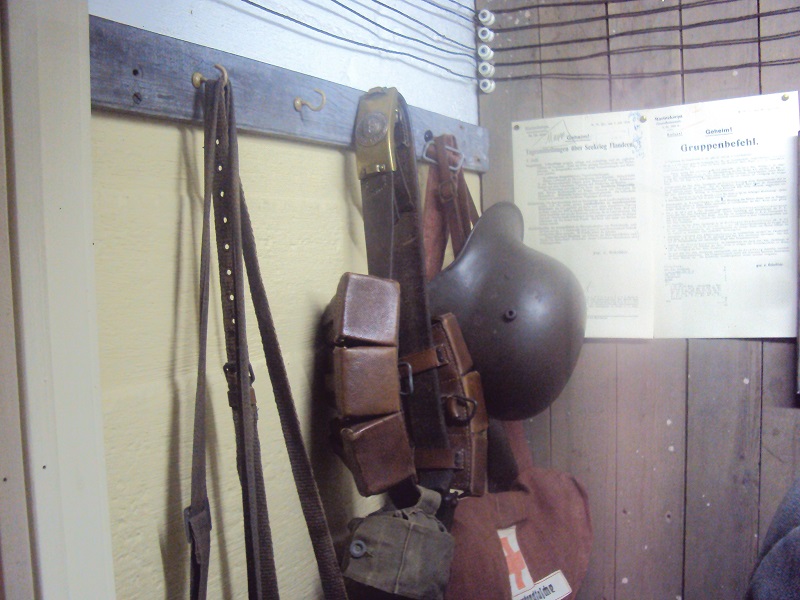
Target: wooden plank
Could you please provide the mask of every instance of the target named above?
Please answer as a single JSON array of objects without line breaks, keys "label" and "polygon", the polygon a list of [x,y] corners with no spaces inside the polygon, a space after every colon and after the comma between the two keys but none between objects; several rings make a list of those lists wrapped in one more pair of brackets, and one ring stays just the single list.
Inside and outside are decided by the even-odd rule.
[{"label": "wooden plank", "polygon": [[[759,92],[759,68],[736,68],[735,65],[758,63],[758,43],[741,45],[688,48],[683,52],[685,71],[691,71],[696,69],[723,68],[717,72],[691,73],[684,75],[684,96],[687,103],[752,95]],[[682,16],[684,29],[682,33],[684,45],[734,40],[758,38],[758,19],[751,19],[735,22],[714,24],[698,27],[699,23],[709,23],[715,20],[739,18],[759,13],[757,0],[740,0],[734,2],[687,8],[685,1]]]},{"label": "wooden plank", "polygon": [[526,420],[525,425],[526,438],[532,454],[534,464],[541,467],[548,468],[552,467],[551,458],[551,409],[549,408],[538,415],[530,419]]},{"label": "wooden plank", "polygon": [[564,391],[551,407],[552,431],[552,467],[573,474],[586,489],[590,505],[594,537],[588,572],[581,588],[576,597],[580,599],[612,598],[614,593],[616,523],[615,490],[616,469],[615,458],[617,453],[616,434],[617,411],[616,344],[590,341],[584,344],[577,366]]},{"label": "wooden plank", "polygon": [[[542,80],[543,117],[604,112],[611,110],[608,58],[602,56],[575,62],[562,62],[546,63],[542,65],[542,75],[546,78]],[[604,20],[573,24],[571,22],[605,15],[605,6],[598,4],[539,9],[540,22],[544,24],[560,24],[556,27],[543,27],[539,33],[542,44],[570,41],[570,43],[553,46],[542,46],[541,57],[543,61],[567,58],[605,52],[607,48],[606,40],[581,42],[576,41],[606,36],[607,26]],[[570,79],[576,75],[589,75],[600,79]],[[560,78],[552,78],[555,74],[561,74]]]},{"label": "wooden plank", "polygon": [[[760,21],[761,43],[761,60],[766,63],[780,61],[795,60],[799,58],[798,47],[800,43],[800,12],[789,12],[789,13],[763,17]],[[766,66],[761,68],[761,85],[762,93],[775,93],[800,89],[800,64],[789,64],[781,66]],[[762,13],[766,13],[798,8],[796,0],[761,0],[759,5]],[[773,36],[790,34],[792,35],[783,39],[769,40]]]},{"label": "wooden plank", "polygon": [[[350,148],[358,101],[364,92],[246,58],[95,17],[90,18],[91,91],[93,107],[133,114],[190,122],[200,122],[201,96],[191,83],[192,73],[198,72],[208,77],[218,77],[214,64],[224,65],[237,91],[237,123],[241,131],[272,135]],[[488,132],[483,128],[412,106],[410,112],[417,153],[421,155],[426,130],[436,135],[449,132],[457,137],[459,148],[465,155],[464,168],[480,172],[488,169]],[[299,97],[316,106],[321,98],[315,90],[321,90],[326,96],[325,106],[318,113],[304,108],[300,113],[294,107],[294,98]]]},{"label": "wooden plank", "polygon": [[686,528],[684,572],[684,600],[743,597],[757,551],[761,405],[761,343],[752,341],[732,340],[689,340],[689,375],[687,429]]},{"label": "wooden plank", "polygon": [[791,408],[796,406],[796,379],[795,374],[796,364],[796,342],[792,340],[764,341],[763,350],[763,407],[776,407]]},{"label": "wooden plank", "polygon": [[[687,425],[686,526],[684,573],[684,600],[713,597],[742,597],[757,552],[760,439],[762,343],[753,341],[711,340],[689,340],[689,385]],[[683,10],[683,24],[689,27],[683,33],[684,44],[708,44],[731,39],[758,38],[758,20],[752,19],[732,23],[693,27],[697,23],[721,19],[739,18],[758,13],[756,0],[746,0]],[[715,72],[684,75],[684,98],[687,103],[753,95],[759,92],[758,68],[726,68]],[[758,61],[758,45],[751,44],[698,48],[684,50],[684,69],[689,70],[751,63]]]},{"label": "wooden plank", "polygon": [[[634,110],[674,105],[682,103],[682,88],[680,75],[670,75],[631,79],[617,78],[621,75],[679,71],[681,67],[681,51],[670,46],[680,46],[680,32],[676,30],[632,35],[622,35],[630,32],[650,28],[668,28],[680,25],[680,12],[676,10],[643,16],[612,18],[617,14],[628,14],[644,11],[653,7],[653,3],[646,0],[609,4],[609,32],[612,36],[609,46],[611,52],[610,69],[613,77],[611,85],[613,110]],[[663,0],[659,3],[658,8],[678,8],[681,0]],[[662,49],[657,50],[630,52],[634,48],[657,47]]]},{"label": "wooden plank", "polygon": [[[682,596],[683,559],[687,343],[683,340],[658,340],[645,342],[619,342],[617,453],[617,521],[615,597],[619,599],[674,598]],[[680,45],[680,34],[675,30],[631,36],[618,35],[650,27],[667,28],[679,25],[679,12],[671,11],[645,16],[613,18],[618,13],[632,13],[653,8],[652,2],[641,1],[609,5],[609,33],[617,36],[610,39],[613,110],[648,108],[682,103],[682,88],[680,75],[629,79],[615,77],[620,75],[681,70],[680,50],[662,49],[645,52],[612,54],[635,47]],[[678,6],[678,0],[670,0],[657,6],[667,8]]]},{"label": "wooden plank", "polygon": [[[587,490],[593,522],[594,539],[588,572],[577,600],[612,597],[614,591],[615,540],[616,516],[615,512],[616,398],[616,344],[591,340],[585,344],[576,369],[565,391],[551,408],[551,437],[552,467],[573,473]],[[571,62],[545,62],[541,67],[542,117],[605,112],[611,109],[607,57]],[[574,21],[605,16],[605,7],[600,4],[539,8],[539,23],[559,25],[541,28],[538,33],[542,45],[541,56],[543,61],[566,58],[606,51],[606,41],[578,42],[574,40],[606,36],[605,20],[578,23]],[[600,79],[570,79],[577,75],[589,75]]]},{"label": "wooden plank", "polygon": [[675,598],[682,595],[684,509],[686,369],[686,341],[681,339],[618,343],[618,393],[617,418],[616,599]]},{"label": "wooden plank", "polygon": [[[759,536],[763,540],[773,516],[784,495],[795,478],[800,477],[800,411],[796,410],[797,402],[796,391],[797,345],[795,340],[783,340],[764,343],[764,386],[762,424]],[[761,56],[763,61],[768,62],[798,58],[797,45],[800,39],[793,34],[800,32],[800,13],[794,12],[785,15],[765,17],[761,20],[761,36],[767,39],[761,43]],[[794,65],[762,67],[761,84],[763,94],[800,89],[800,65]],[[796,8],[795,0],[761,0],[761,12],[767,12]],[[793,33],[792,37],[767,42],[769,37]]]},{"label": "wooden plank", "polygon": [[514,201],[513,163],[511,133],[511,121],[540,118],[542,114],[541,99],[541,82],[537,80],[498,82],[496,90],[492,94],[480,96],[480,113],[481,125],[491,131],[492,141],[489,150],[489,160],[492,167],[483,177],[483,205],[484,209],[499,201]]},{"label": "wooden plank", "polygon": [[762,426],[762,438],[759,531],[759,539],[763,540],[777,508],[794,480],[800,476],[800,410],[792,408],[780,408],[769,406],[764,407]]},{"label": "wooden plank", "polygon": [[2,2],[8,143],[6,164],[13,175],[13,228],[16,248],[14,286],[18,342],[19,386],[24,440],[35,598],[114,598],[114,578],[101,406],[92,219],[88,29],[87,3],[44,0],[36,2]]}]

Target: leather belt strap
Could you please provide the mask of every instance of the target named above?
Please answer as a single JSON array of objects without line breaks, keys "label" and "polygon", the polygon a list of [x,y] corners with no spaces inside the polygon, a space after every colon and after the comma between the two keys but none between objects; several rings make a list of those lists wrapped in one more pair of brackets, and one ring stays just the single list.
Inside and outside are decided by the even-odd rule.
[{"label": "leather belt strap", "polygon": [[[191,546],[190,571],[190,599],[195,600],[205,600],[207,593],[207,584],[210,555],[210,533],[212,526],[207,492],[205,438],[207,337],[208,323],[210,264],[210,217],[213,182],[213,154],[206,153],[204,173],[205,179],[205,192],[203,210],[203,223],[201,248],[198,364],[196,386],[191,481],[191,503],[183,512],[187,538]],[[217,112],[206,113],[205,126],[205,140],[209,138],[209,131],[215,131],[217,124]]]},{"label": "leather belt strap", "polygon": [[300,428],[258,266],[253,233],[239,179],[237,140],[231,88],[224,70],[220,81],[207,81],[204,99],[205,129],[205,186],[204,219],[201,258],[201,296],[200,351],[195,413],[191,504],[184,512],[192,548],[191,599],[206,598],[211,524],[205,480],[205,441],[204,437],[206,340],[207,334],[210,241],[210,207],[213,201],[227,361],[224,370],[228,384],[228,399],[232,408],[237,449],[237,468],[242,488],[249,599],[279,598],[271,539],[257,427],[257,412],[246,338],[244,298],[244,274],[246,270],[282,427],[301,504],[316,556],[326,599],[347,598],[318,491],[300,433]]},{"label": "leather belt strap", "polygon": [[443,348],[441,345],[436,345],[410,355],[405,356],[400,359],[400,364],[404,363],[409,365],[413,374],[421,373],[421,372],[441,367],[449,363]]},{"label": "leather belt strap", "polygon": [[[356,121],[355,136],[364,217],[369,273],[399,281],[401,292],[399,354],[404,357],[433,348],[430,317],[425,281],[421,218],[421,205],[411,127],[406,103],[396,89],[375,88],[362,97]],[[404,398],[404,409],[414,447],[422,449],[448,449],[449,445],[439,393],[438,375],[434,369],[414,373],[413,390]],[[453,471],[438,468],[420,471],[419,476],[421,485],[447,494]]]}]

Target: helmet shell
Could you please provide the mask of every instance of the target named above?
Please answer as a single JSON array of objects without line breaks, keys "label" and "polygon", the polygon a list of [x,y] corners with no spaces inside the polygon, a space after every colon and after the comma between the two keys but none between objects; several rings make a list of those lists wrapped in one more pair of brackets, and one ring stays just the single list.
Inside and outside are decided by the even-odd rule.
[{"label": "helmet shell", "polygon": [[490,206],[480,217],[458,257],[428,284],[431,314],[450,312],[456,315],[478,372],[481,376],[489,415],[502,420],[516,420],[532,417],[547,408],[562,391],[575,366],[584,340],[586,309],[584,293],[576,277],[564,264],[523,244],[524,225],[521,212],[514,204],[503,202]]}]

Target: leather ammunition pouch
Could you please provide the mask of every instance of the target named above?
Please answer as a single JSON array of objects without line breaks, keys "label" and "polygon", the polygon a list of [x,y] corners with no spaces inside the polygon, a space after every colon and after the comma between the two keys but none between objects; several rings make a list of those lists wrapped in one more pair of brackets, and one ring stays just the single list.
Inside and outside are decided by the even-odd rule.
[{"label": "leather ammunition pouch", "polygon": [[327,310],[326,326],[328,330],[327,336],[332,345],[332,388],[336,414],[333,423],[332,446],[351,471],[360,495],[367,496],[381,493],[415,475],[413,456],[401,409],[399,380],[397,375],[399,298],[399,286],[395,281],[366,275],[345,273],[340,280],[336,295]]},{"label": "leather ammunition pouch", "polygon": [[[454,477],[451,487],[471,495],[483,495],[486,485],[486,464],[488,420],[479,375],[475,370],[457,321],[451,313],[433,319],[432,330],[434,346],[398,360],[397,342],[399,290],[396,282],[372,276],[346,273],[341,279],[335,296],[327,310],[327,337],[332,346],[332,385],[335,414],[333,421],[333,447],[351,471],[360,494],[368,496],[384,492],[407,479],[415,477],[416,469],[454,469]],[[413,383],[413,376],[432,369],[437,369],[450,449],[416,448],[412,454],[400,399]]]}]

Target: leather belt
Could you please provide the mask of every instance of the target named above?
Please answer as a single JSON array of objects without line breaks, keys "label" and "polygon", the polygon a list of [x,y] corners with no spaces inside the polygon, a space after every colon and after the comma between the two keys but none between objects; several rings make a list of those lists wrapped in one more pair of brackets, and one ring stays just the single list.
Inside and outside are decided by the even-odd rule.
[{"label": "leather belt", "polygon": [[207,81],[204,98],[205,136],[205,191],[201,262],[200,344],[194,430],[191,503],[184,512],[188,538],[192,546],[191,600],[206,599],[211,523],[205,478],[205,374],[210,262],[210,212],[213,203],[227,361],[224,370],[228,385],[228,398],[233,414],[237,451],[237,468],[242,489],[248,586],[248,596],[251,600],[278,599],[278,591],[257,427],[257,416],[252,369],[249,362],[245,322],[245,269],[283,433],[301,505],[317,561],[325,599],[346,600],[346,592],[318,491],[303,442],[287,376],[259,269],[253,232],[239,177],[237,141],[232,91],[224,69],[220,81]]},{"label": "leather belt", "polygon": [[[355,136],[358,169],[361,186],[369,274],[399,281],[401,291],[399,352],[402,357],[428,351],[433,345],[424,270],[424,253],[421,222],[421,205],[412,135],[407,105],[395,88],[375,88],[362,97],[356,119]],[[449,445],[439,391],[438,373],[433,369],[413,374],[413,386],[404,397],[404,408],[411,438],[416,449],[423,452],[437,450],[439,455],[447,453]],[[452,472],[450,468],[419,469],[420,485],[437,490],[444,495],[448,493]]]}]

